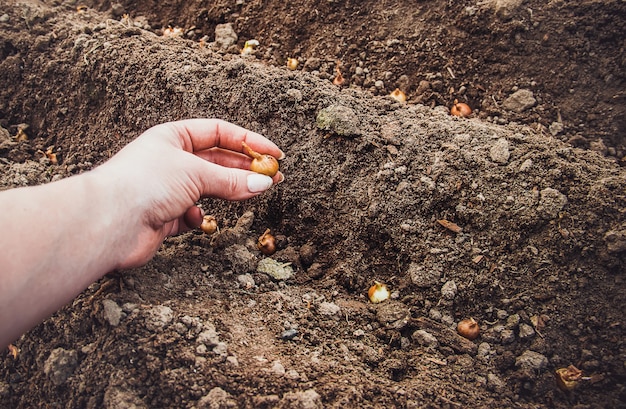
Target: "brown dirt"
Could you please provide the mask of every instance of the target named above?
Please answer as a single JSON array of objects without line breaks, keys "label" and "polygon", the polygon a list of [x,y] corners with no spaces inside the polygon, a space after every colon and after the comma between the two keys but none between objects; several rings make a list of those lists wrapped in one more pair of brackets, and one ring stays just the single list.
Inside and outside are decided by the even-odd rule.
[{"label": "brown dirt", "polygon": [[[500,6],[518,2],[268,2],[234,1],[128,2],[111,8],[109,2],[86,2],[80,13],[73,2],[0,2],[0,126],[16,136],[19,124],[29,124],[27,141],[16,142],[0,133],[0,188],[44,183],[93,168],[149,127],[164,121],[201,116],[219,117],[250,128],[273,139],[288,155],[281,165],[287,181],[261,197],[241,204],[204,199],[202,205],[218,218],[222,232],[212,238],[197,231],[167,240],[153,261],[137,270],[112,273],[83,292],[75,301],[16,341],[17,359],[7,351],[0,354],[0,407],[191,407],[204,408],[426,407],[626,408],[626,352],[623,321],[626,238],[624,148],[625,115],[624,40],[626,5],[623,1],[524,2],[508,11]],[[262,257],[253,243],[269,227],[279,237],[280,251],[270,258],[292,265],[294,277],[278,281],[256,270]],[[556,387],[554,371],[570,364],[582,368],[585,379],[567,393]],[[213,45],[216,24],[231,22],[240,39],[226,51]],[[506,108],[505,100],[518,88],[532,91],[537,104],[518,113]],[[483,329],[479,338],[471,343],[450,330],[467,315],[476,318]],[[389,284],[393,299],[374,306],[365,293],[375,279]],[[467,102],[476,110],[470,119],[451,118],[447,109],[455,98]],[[341,88],[330,84],[338,60],[348,83]],[[261,43],[251,56],[241,57],[238,50],[252,37]],[[408,94],[408,105],[395,102],[386,95],[398,86]],[[163,38],[166,25],[186,27],[183,38]],[[297,72],[285,69],[285,58],[295,56],[301,61]],[[60,162],[52,165],[43,152],[53,145]],[[336,122],[320,122],[320,111],[330,109]],[[453,233],[437,220],[454,221],[462,230]]]}]

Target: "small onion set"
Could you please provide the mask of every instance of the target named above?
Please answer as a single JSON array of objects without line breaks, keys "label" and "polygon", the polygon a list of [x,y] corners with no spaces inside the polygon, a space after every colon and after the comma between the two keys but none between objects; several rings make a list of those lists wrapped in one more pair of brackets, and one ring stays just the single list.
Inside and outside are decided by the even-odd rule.
[{"label": "small onion set", "polygon": [[215,233],[218,229],[218,226],[217,221],[215,217],[210,215],[205,215],[202,222],[200,227],[203,232],[207,234],[211,234]]},{"label": "small onion set", "polygon": [[455,99],[452,107],[450,110],[450,114],[454,116],[463,117],[467,117],[471,115],[472,111],[468,104],[461,102],[457,102],[459,101]]},{"label": "small onion set", "polygon": [[341,72],[340,69],[341,62],[337,60],[336,68],[335,66],[336,75],[334,79],[333,80],[333,84],[337,86],[342,86],[345,82],[346,81]]},{"label": "small onion set", "polygon": [[457,326],[457,332],[462,336],[467,339],[472,340],[476,339],[479,335],[480,331],[480,328],[478,324],[472,317],[461,320]]},{"label": "small onion set", "polygon": [[297,69],[299,64],[299,61],[295,58],[288,58],[286,64],[288,69],[293,71]]},{"label": "small onion set", "polygon": [[569,365],[568,367],[564,368],[560,368],[555,371],[557,386],[564,391],[569,391],[574,389],[577,385],[580,380],[586,378],[583,378],[583,372],[579,369],[573,365]]},{"label": "small onion set", "polygon": [[253,150],[243,141],[242,144],[245,154],[253,159],[250,165],[250,170],[254,172],[266,175],[272,177],[278,173],[279,165],[277,159],[272,156],[268,154],[261,154]]},{"label": "small onion set", "polygon": [[406,102],[407,98],[405,93],[398,88],[395,89],[395,90],[390,93],[390,97],[399,102],[402,103]]},{"label": "small onion set", "polygon": [[371,286],[368,291],[368,296],[371,302],[376,304],[382,302],[390,298],[390,293],[386,285],[377,281],[375,281],[374,285]]},{"label": "small onion set", "polygon": [[252,54],[256,47],[260,44],[258,40],[254,39],[252,39],[246,41],[241,51],[241,55],[248,55]]},{"label": "small onion set", "polygon": [[276,251],[276,239],[270,232],[269,227],[258,239],[257,243],[257,247],[263,254],[268,256],[274,254]]}]

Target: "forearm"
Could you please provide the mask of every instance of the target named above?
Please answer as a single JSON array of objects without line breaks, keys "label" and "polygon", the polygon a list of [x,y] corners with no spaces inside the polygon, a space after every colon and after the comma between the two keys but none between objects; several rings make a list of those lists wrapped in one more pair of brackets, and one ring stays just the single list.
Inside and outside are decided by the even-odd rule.
[{"label": "forearm", "polygon": [[92,173],[85,174],[42,186],[23,188],[0,192],[0,227],[2,231],[0,238],[0,264],[2,272],[0,283],[0,347],[7,344],[68,302],[90,284],[108,272],[118,267],[121,261],[121,250],[132,237],[132,220],[124,220],[123,215],[128,213],[115,208],[124,206],[122,199],[111,200],[117,192],[108,191],[112,183]]}]

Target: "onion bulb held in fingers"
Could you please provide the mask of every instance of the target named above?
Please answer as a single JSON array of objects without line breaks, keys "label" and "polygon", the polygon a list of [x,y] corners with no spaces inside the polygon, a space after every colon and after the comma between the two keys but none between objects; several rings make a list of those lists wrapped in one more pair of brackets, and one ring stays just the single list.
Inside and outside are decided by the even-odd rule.
[{"label": "onion bulb held in fingers", "polygon": [[202,222],[200,227],[203,232],[207,234],[213,234],[216,230],[217,232],[218,226],[217,221],[215,217],[210,215],[205,215],[203,218]]},{"label": "onion bulb held in fingers", "polygon": [[268,154],[261,154],[251,149],[249,145],[244,142],[242,142],[243,149],[246,154],[253,159],[250,165],[250,170],[252,171],[272,177],[277,174],[279,167],[277,159],[272,156]]}]

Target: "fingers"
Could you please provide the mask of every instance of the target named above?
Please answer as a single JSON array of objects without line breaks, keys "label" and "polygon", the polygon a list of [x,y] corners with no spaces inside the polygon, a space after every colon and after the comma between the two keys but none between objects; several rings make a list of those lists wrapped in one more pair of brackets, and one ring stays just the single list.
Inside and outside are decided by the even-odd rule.
[{"label": "fingers", "polygon": [[226,149],[236,152],[243,152],[242,145],[244,141],[253,149],[261,153],[267,153],[279,159],[284,158],[284,153],[271,141],[259,134],[225,121],[217,119],[190,119],[163,124],[162,126],[170,130],[174,130],[173,134],[178,137],[178,142],[182,144],[183,149],[192,152],[196,152],[206,150],[215,147]]},{"label": "fingers", "polygon": [[272,187],[275,183],[279,183],[283,180],[283,176],[279,173],[272,178],[268,176],[236,168],[221,166],[211,162],[207,162],[198,157],[199,167],[195,175],[195,183],[199,186],[202,197],[212,197],[230,200],[244,200],[256,196]]},{"label": "fingers", "polygon": [[211,162],[218,164],[222,166],[249,170],[252,159],[242,154],[227,150],[218,148],[213,148],[211,149],[194,152],[195,155],[200,157],[205,160]]},{"label": "fingers", "polygon": [[200,226],[203,220],[203,212],[200,208],[196,206],[192,206],[192,207],[188,209],[185,213],[183,217],[184,226],[179,226],[183,231],[185,227],[189,229],[194,229]]}]

